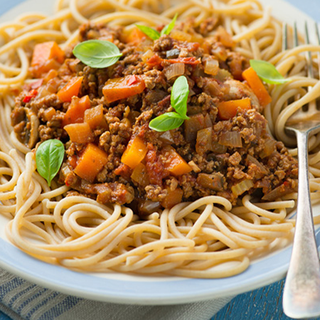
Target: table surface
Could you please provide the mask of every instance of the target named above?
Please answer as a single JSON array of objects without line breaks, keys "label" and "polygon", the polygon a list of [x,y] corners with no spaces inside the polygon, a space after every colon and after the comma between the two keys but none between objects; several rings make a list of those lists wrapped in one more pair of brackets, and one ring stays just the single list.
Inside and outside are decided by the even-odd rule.
[{"label": "table surface", "polygon": [[[247,293],[242,294],[237,296],[210,320],[247,320],[251,319],[256,320],[268,320],[275,319],[280,320],[291,319],[283,314],[282,307],[282,295],[284,280],[275,283]],[[315,21],[320,22],[320,9],[319,0],[285,0],[306,13],[314,19]],[[12,0],[8,1],[4,0],[0,0],[0,15],[16,5],[24,1],[25,0]],[[0,312],[0,320],[10,320],[10,318],[4,314]]]}]

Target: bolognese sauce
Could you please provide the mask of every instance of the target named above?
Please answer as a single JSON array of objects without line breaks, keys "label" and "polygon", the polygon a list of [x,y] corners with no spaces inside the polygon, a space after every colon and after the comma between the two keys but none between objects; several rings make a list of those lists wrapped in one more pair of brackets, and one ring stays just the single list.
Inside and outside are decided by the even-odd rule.
[{"label": "bolognese sauce", "polygon": [[[131,32],[124,33],[122,28],[88,23],[80,27],[80,41],[95,39],[110,41],[118,47],[122,55],[118,62],[107,68],[91,68],[75,57],[70,48],[64,52],[53,42],[42,43],[34,51],[30,72],[37,81],[28,84],[17,98],[11,117],[14,130],[20,141],[30,148],[36,148],[42,142],[49,139],[59,139],[64,143],[66,154],[57,180],[71,188],[69,194],[79,194],[95,199],[101,203],[127,204],[142,216],[164,208],[170,208],[183,201],[193,201],[206,195],[217,195],[225,198],[235,205],[238,198],[247,193],[269,202],[297,189],[297,160],[290,156],[283,143],[275,140],[268,131],[263,109],[269,101],[268,96],[261,97],[245,78],[244,72],[249,69],[249,61],[238,53],[230,35],[219,25],[217,19],[209,18],[197,26],[190,20],[180,24],[168,35],[162,35],[158,40],[152,40],[135,27]],[[169,100],[173,85],[179,76],[186,77],[189,88],[187,111],[188,119],[178,128],[162,132],[153,131],[149,126],[151,119],[174,110]],[[159,32],[164,26],[158,26]]]}]

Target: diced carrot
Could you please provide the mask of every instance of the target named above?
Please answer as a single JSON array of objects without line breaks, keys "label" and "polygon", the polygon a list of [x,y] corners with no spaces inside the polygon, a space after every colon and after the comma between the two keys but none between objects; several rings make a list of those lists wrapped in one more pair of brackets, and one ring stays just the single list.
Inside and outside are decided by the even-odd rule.
[{"label": "diced carrot", "polygon": [[65,125],[64,128],[67,132],[69,136],[71,141],[77,143],[87,143],[92,137],[92,132],[88,123],[74,123],[72,124]]},{"label": "diced carrot", "polygon": [[183,190],[180,188],[176,188],[175,190],[171,190],[168,188],[167,190],[168,192],[166,197],[161,202],[161,204],[164,208],[169,209],[176,205],[177,204],[181,203],[183,195]]},{"label": "diced carrot", "polygon": [[142,139],[137,136],[132,140],[130,141],[128,145],[121,158],[121,162],[127,165],[131,168],[133,169],[145,158],[147,151],[147,147]]},{"label": "diced carrot", "polygon": [[80,77],[76,77],[72,78],[62,89],[61,88],[57,94],[59,98],[62,102],[71,102],[73,96],[78,96],[81,86],[83,78],[82,76]]},{"label": "diced carrot", "polygon": [[137,44],[141,42],[142,40],[146,39],[146,35],[140,30],[136,27],[137,28],[132,29],[132,31],[130,31],[128,35],[124,37],[123,41],[126,43]]},{"label": "diced carrot", "polygon": [[57,43],[53,41],[41,43],[35,46],[32,58],[31,64],[33,72],[36,76],[40,76],[41,74],[49,71],[55,65],[50,61],[54,61],[60,64],[64,62],[64,54],[63,50],[59,47]]},{"label": "diced carrot", "polygon": [[94,129],[98,127],[105,128],[108,126],[106,121],[104,117],[103,110],[103,105],[99,105],[95,107],[85,110],[84,117],[84,121],[89,124],[89,125],[91,129]]},{"label": "diced carrot", "polygon": [[265,87],[264,87],[263,83],[255,71],[251,66],[250,68],[246,69],[242,74],[243,78],[247,81],[249,85],[258,99],[261,106],[264,107],[269,104],[272,100],[271,97]]},{"label": "diced carrot", "polygon": [[85,111],[91,107],[90,100],[88,96],[88,94],[80,99],[77,97],[73,97],[73,98],[64,117],[63,122],[63,126],[73,123],[81,123],[84,121],[84,117]]},{"label": "diced carrot", "polygon": [[79,159],[76,167],[74,171],[81,178],[86,180],[91,183],[93,182],[96,176],[101,170],[108,161],[108,157],[107,153],[102,150],[97,146],[91,143],[89,143],[85,149],[83,153]]},{"label": "diced carrot", "polygon": [[162,154],[165,156],[166,160],[164,163],[164,167],[171,173],[176,176],[182,175],[190,172],[192,169],[182,157],[176,152],[174,148],[170,146],[166,146],[162,151]]},{"label": "diced carrot", "polygon": [[250,98],[242,98],[244,99],[235,100],[223,101],[218,104],[218,114],[221,119],[226,120],[230,119],[236,116],[238,110],[247,110],[251,109],[251,102]]},{"label": "diced carrot", "polygon": [[145,83],[142,77],[134,75],[130,75],[123,78],[116,78],[108,80],[103,88],[103,93],[108,103],[119,100],[123,99],[139,94],[144,91],[145,87]]}]

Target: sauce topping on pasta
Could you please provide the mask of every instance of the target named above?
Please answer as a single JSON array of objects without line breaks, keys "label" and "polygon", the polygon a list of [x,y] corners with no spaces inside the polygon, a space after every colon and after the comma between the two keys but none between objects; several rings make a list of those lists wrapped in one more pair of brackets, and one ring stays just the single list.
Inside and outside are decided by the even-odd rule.
[{"label": "sauce topping on pasta", "polygon": [[[70,187],[69,195],[80,194],[94,199],[103,204],[112,203],[129,206],[142,217],[156,211],[171,207],[183,201],[192,201],[208,195],[222,196],[236,206],[238,198],[248,193],[262,200],[272,201],[297,189],[297,162],[288,152],[283,143],[275,140],[267,131],[267,121],[261,113],[266,104],[271,100],[261,81],[250,67],[248,60],[235,51],[232,38],[215,18],[208,18],[196,27],[192,19],[176,25],[169,35],[164,34],[159,39],[153,40],[136,27],[126,32],[120,27],[86,23],[80,27],[80,42],[95,39],[112,42],[122,54],[117,62],[106,68],[93,68],[86,65],[74,56],[70,47],[64,53],[54,41],[37,44],[33,53],[31,72],[36,81],[26,86],[17,99],[11,117],[14,130],[20,141],[30,148],[35,148],[44,141],[51,139],[59,139],[65,144],[65,157],[57,178],[59,182]],[[172,100],[174,84],[179,77],[185,77],[189,89],[186,117],[176,129],[157,131],[150,128],[150,121],[162,115],[175,112]],[[158,26],[157,31],[161,31],[164,26]]]}]

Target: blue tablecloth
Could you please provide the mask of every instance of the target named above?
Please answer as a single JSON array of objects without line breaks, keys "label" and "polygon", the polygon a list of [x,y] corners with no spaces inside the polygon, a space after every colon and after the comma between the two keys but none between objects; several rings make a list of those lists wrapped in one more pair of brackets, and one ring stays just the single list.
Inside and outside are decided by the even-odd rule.
[{"label": "blue tablecloth", "polygon": [[[211,320],[240,320],[251,319],[258,320],[267,319],[265,320],[274,319],[290,319],[284,315],[282,309],[282,298],[283,280],[273,284],[245,294],[238,295],[219,312]],[[315,20],[319,22],[320,20],[320,0],[285,0],[295,6],[309,15]],[[0,0],[0,15],[16,5],[24,1],[25,0]],[[0,312],[0,320],[9,320],[12,318],[5,313],[10,314],[10,309]],[[108,319],[107,314],[105,319]],[[0,292],[1,295],[5,293]]]}]

